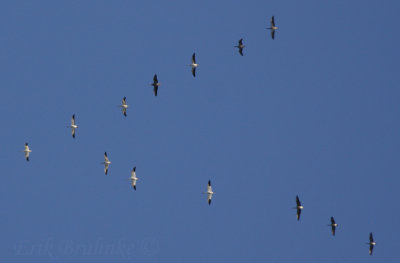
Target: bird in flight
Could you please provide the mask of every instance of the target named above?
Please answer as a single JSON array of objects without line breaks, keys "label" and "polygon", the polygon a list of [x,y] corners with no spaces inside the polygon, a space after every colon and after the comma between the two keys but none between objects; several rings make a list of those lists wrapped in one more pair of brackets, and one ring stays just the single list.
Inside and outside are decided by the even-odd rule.
[{"label": "bird in flight", "polygon": [[300,220],[301,211],[302,211],[304,207],[302,206],[300,201],[298,195],[296,195],[296,205],[298,205],[294,208],[297,210],[296,217],[297,215],[297,220]]},{"label": "bird in flight", "polygon": [[105,152],[104,155],[104,162],[101,163],[104,164],[105,168],[104,166],[104,171],[107,176],[109,165],[111,164],[111,160],[110,162],[109,159],[107,155],[107,152]]},{"label": "bird in flight", "polygon": [[375,240],[374,242],[372,231],[369,236],[369,238],[370,242],[366,244],[369,244],[369,254],[372,255],[373,249],[376,244]]},{"label": "bird in flight", "polygon": [[120,106],[122,110],[123,115],[126,117],[127,115],[127,110],[128,106],[126,102],[126,98],[125,96],[122,100],[122,105],[120,105]]},{"label": "bird in flight", "polygon": [[198,66],[197,62],[196,64],[195,53],[193,53],[192,57],[192,61],[190,65],[188,66],[191,66],[191,69],[193,77],[197,76],[196,75],[196,69]]},{"label": "bird in flight", "polygon": [[25,158],[28,162],[29,160],[29,156],[32,151],[29,149],[28,143],[25,143],[24,151],[25,155]]},{"label": "bird in flight", "polygon": [[276,29],[277,31],[278,27],[276,27],[274,19],[274,16],[272,16],[270,24],[272,25],[268,28],[267,29],[271,30],[271,35],[272,39],[274,39],[275,31]]},{"label": "bird in flight", "polygon": [[78,127],[78,126],[75,122],[75,114],[73,114],[72,117],[71,121],[71,125],[67,127],[70,128],[72,129],[72,137],[75,138],[75,129],[79,128]]},{"label": "bird in flight", "polygon": [[335,236],[335,232],[337,227],[338,227],[338,224],[335,222],[334,217],[331,217],[330,220],[331,220],[331,224],[328,225],[331,226],[332,235]]},{"label": "bird in flight", "polygon": [[130,178],[132,182],[132,186],[134,189],[135,191],[136,189],[136,182],[138,179],[136,176],[136,165],[131,172],[131,176]]},{"label": "bird in flight", "polygon": [[153,78],[153,83],[151,85],[155,88],[153,89],[154,91],[155,96],[157,96],[158,86],[159,88],[160,84],[158,81],[157,74],[155,74]]},{"label": "bird in flight", "polygon": [[239,49],[239,52],[242,57],[243,55],[243,50],[245,46],[243,43],[243,39],[242,38],[238,41],[238,45],[237,46],[233,46]]},{"label": "bird in flight", "polygon": [[207,187],[207,192],[206,192],[209,206],[211,204],[212,196],[215,193],[212,191],[211,182],[209,179]]}]

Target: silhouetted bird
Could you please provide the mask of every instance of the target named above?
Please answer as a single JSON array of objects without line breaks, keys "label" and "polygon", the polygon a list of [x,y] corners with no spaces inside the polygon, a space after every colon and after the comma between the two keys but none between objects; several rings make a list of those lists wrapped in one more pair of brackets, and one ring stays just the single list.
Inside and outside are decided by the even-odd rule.
[{"label": "silhouetted bird", "polygon": [[238,41],[238,45],[237,46],[233,46],[239,49],[239,52],[242,57],[243,55],[243,50],[245,46],[243,43],[243,39],[242,38]]}]

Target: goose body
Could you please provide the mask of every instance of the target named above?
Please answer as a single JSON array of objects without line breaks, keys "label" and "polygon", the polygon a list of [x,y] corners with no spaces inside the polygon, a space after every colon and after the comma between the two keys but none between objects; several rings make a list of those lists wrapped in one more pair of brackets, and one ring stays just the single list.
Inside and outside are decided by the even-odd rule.
[{"label": "goose body", "polygon": [[123,115],[126,117],[127,115],[127,110],[128,106],[126,101],[126,97],[125,96],[122,100],[122,104],[120,106],[122,110]]},{"label": "goose body", "polygon": [[243,55],[243,50],[245,46],[243,43],[243,39],[242,38],[238,41],[238,45],[237,46],[233,46],[239,49],[239,53],[242,57]]},{"label": "goose body", "polygon": [[109,167],[109,166],[111,163],[111,162],[108,157],[107,154],[107,152],[105,152],[104,155],[104,162],[101,163],[104,164],[104,171],[106,175],[107,175]]},{"label": "goose body", "polygon": [[273,40],[275,35],[275,30],[279,29],[278,28],[275,24],[274,17],[273,15],[270,22],[270,27],[266,29],[272,30],[271,31],[271,36]]},{"label": "goose body", "polygon": [[153,83],[151,85],[153,86],[153,90],[156,97],[157,96],[158,88],[160,85],[160,83],[158,81],[157,74],[155,74],[153,78]]},{"label": "goose body", "polygon": [[334,217],[331,217],[330,220],[331,220],[331,224],[328,226],[331,226],[332,235],[335,236],[335,232],[337,227],[338,227],[338,224],[335,222]]},{"label": "goose body", "polygon": [[369,241],[370,239],[369,243],[366,244],[369,244],[369,254],[372,255],[374,246],[376,245],[376,242],[374,240],[372,232],[371,232],[369,236]]},{"label": "goose body", "polygon": [[71,120],[71,125],[67,127],[70,128],[71,128],[72,137],[75,138],[75,132],[77,131],[75,131],[78,127],[78,126],[75,121],[75,114],[73,114]]},{"label": "goose body", "polygon": [[300,219],[301,211],[302,211],[304,207],[302,206],[298,196],[296,194],[296,215],[298,222]]},{"label": "goose body", "polygon": [[28,143],[25,143],[24,149],[25,157],[26,160],[29,161],[29,156],[32,151],[30,149],[28,145]]},{"label": "goose body", "polygon": [[197,76],[196,75],[196,69],[198,66],[198,64],[196,62],[195,53],[193,53],[192,57],[192,61],[190,65],[188,66],[191,66],[191,69],[193,77]]},{"label": "goose body", "polygon": [[209,179],[207,187],[207,193],[206,191],[208,203],[209,205],[211,204],[212,196],[215,193],[212,190],[211,182]]},{"label": "goose body", "polygon": [[133,189],[136,190],[136,182],[138,179],[136,176],[136,165],[131,172],[131,177],[130,177]]}]

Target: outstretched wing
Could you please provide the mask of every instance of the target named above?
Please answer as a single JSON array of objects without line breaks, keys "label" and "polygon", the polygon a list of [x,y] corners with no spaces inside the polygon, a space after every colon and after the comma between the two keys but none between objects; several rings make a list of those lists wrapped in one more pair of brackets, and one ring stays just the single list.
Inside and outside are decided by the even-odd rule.
[{"label": "outstretched wing", "polygon": [[196,64],[195,53],[193,53],[192,58],[192,63],[195,64]]},{"label": "outstretched wing", "polygon": [[158,83],[158,81],[157,74],[155,74],[153,78],[154,83]]},{"label": "outstretched wing", "polygon": [[157,96],[158,86],[155,85],[154,88],[154,92],[155,96]]},{"label": "outstretched wing", "polygon": [[271,27],[275,27],[274,15],[273,17],[272,15],[271,22]]},{"label": "outstretched wing", "polygon": [[192,67],[192,74],[194,78],[196,75],[196,67]]}]

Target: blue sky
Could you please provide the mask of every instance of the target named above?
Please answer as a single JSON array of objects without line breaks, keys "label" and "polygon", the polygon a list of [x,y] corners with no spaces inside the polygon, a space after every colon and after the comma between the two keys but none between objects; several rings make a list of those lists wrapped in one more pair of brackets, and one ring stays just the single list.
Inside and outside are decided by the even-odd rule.
[{"label": "blue sky", "polygon": [[[398,1],[108,1],[3,1],[0,10],[0,99],[2,183],[0,187],[1,262],[211,262],[397,262],[400,231],[398,201],[400,143],[399,70]],[[296,221],[294,206],[297,193],[305,206],[300,223]],[[208,206],[204,192],[210,178],[215,192],[212,205]],[[273,41],[266,29],[273,14],[279,28]],[[194,80],[188,65],[194,51],[200,65]],[[74,112],[79,127],[74,141],[67,127]],[[156,72],[161,83],[158,97],[154,97],[150,84]],[[372,258],[368,254],[368,233],[372,231],[377,242]],[[137,192],[131,188],[129,179],[132,166],[137,166]],[[334,216],[339,225],[336,236],[332,238],[328,225],[330,216]],[[104,175],[102,163],[105,150],[112,162],[108,176]],[[129,104],[128,117],[124,118],[118,106],[125,95]],[[23,146],[28,141],[32,151],[30,163],[24,161]],[[246,47],[242,58],[234,47],[241,37]]]}]

